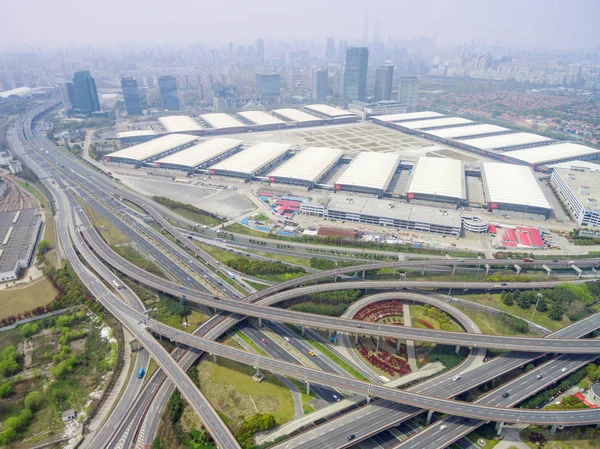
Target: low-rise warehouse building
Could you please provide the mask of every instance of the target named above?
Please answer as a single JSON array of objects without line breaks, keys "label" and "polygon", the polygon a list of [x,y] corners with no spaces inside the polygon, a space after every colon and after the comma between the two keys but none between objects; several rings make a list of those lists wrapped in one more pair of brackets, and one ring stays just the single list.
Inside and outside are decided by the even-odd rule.
[{"label": "low-rise warehouse building", "polygon": [[229,132],[233,130],[241,131],[248,127],[243,123],[232,116],[228,114],[222,113],[210,113],[200,115],[200,118],[215,131],[225,132]]},{"label": "low-rise warehouse building", "polygon": [[373,117],[373,121],[376,122],[389,123],[387,122],[397,123],[416,120],[429,119],[444,117],[444,114],[439,113],[431,111],[423,111],[421,112],[402,113],[382,115]]},{"label": "low-rise warehouse building", "polygon": [[424,157],[420,157],[413,167],[407,185],[407,198],[412,202],[418,201],[439,203],[440,202],[447,202],[459,205],[467,200],[464,164],[459,160],[439,158]]},{"label": "low-rise warehouse building", "polygon": [[277,109],[271,111],[274,115],[288,122],[294,122],[298,126],[314,126],[326,124],[327,122],[326,120],[296,109],[286,108],[281,109]]},{"label": "low-rise warehouse building", "polygon": [[324,178],[337,163],[344,154],[343,150],[324,147],[309,147],[300,152],[269,174],[269,181],[272,183],[288,183],[308,186],[311,189]]},{"label": "low-rise warehouse building", "polygon": [[166,131],[170,133],[177,133],[189,131],[199,131],[203,129],[194,121],[191,117],[178,115],[179,116],[170,116],[160,117],[159,121]]},{"label": "low-rise warehouse building", "polygon": [[553,169],[561,168],[565,168],[576,171],[585,172],[600,172],[600,164],[592,162],[585,161],[579,160],[572,160],[574,161],[563,162],[555,164],[549,165],[548,168]]},{"label": "low-rise warehouse building", "polygon": [[181,151],[157,160],[155,164],[157,168],[176,169],[189,171],[190,173],[197,169],[205,168],[214,164],[232,155],[241,149],[243,142],[242,140],[227,138],[214,138],[209,140],[196,144]]},{"label": "low-rise warehouse building", "polygon": [[430,137],[436,137],[442,139],[459,139],[490,136],[499,134],[511,132],[510,129],[495,125],[489,124],[474,124],[474,125],[446,128],[427,131],[426,134]]},{"label": "low-rise warehouse building", "polygon": [[600,159],[600,150],[574,143],[558,143],[556,144],[531,147],[526,149],[511,151],[503,154],[505,160],[522,164],[526,164],[534,167],[550,163],[559,162],[585,158],[586,159]]},{"label": "low-rise warehouse building", "polygon": [[442,118],[432,118],[424,120],[408,121],[396,123],[398,127],[402,128],[406,128],[412,130],[424,130],[440,128],[444,128],[454,126],[465,125],[475,123],[471,120],[459,117],[444,117]]},{"label": "low-rise warehouse building", "polygon": [[152,139],[156,137],[156,132],[150,129],[146,130],[134,130],[121,132],[117,133],[117,138],[121,140],[124,143],[138,143],[147,141]]},{"label": "low-rise warehouse building", "polygon": [[18,279],[20,275],[29,265],[34,252],[42,225],[41,216],[37,209],[34,208],[17,211],[5,212],[0,213],[0,282],[5,282]]},{"label": "low-rise warehouse building", "polygon": [[263,130],[276,129],[281,128],[286,126],[286,123],[282,120],[267,113],[263,111],[243,111],[236,114],[249,122],[255,126],[260,126]]},{"label": "low-rise warehouse building", "polygon": [[322,206],[322,214],[319,214],[320,210],[310,203],[300,205],[300,211],[313,215],[321,215],[327,218],[409,230],[439,234],[458,237],[461,231],[462,223],[460,212],[449,210],[442,210],[421,206],[391,202],[386,200],[357,197],[348,198],[340,195],[335,195],[326,206]]},{"label": "low-rise warehouse building", "polygon": [[499,152],[510,151],[535,146],[539,146],[543,144],[549,144],[553,141],[550,138],[530,133],[522,132],[515,133],[467,139],[461,139],[453,141],[458,147],[483,154],[488,155]]},{"label": "low-rise warehouse building", "polygon": [[250,181],[253,176],[259,175],[278,162],[290,151],[291,145],[287,144],[263,142],[254,145],[237,153],[230,157],[210,167],[210,175],[216,175],[240,177]]},{"label": "low-rise warehouse building", "polygon": [[361,152],[352,161],[344,172],[335,182],[335,191],[344,190],[374,194],[380,197],[385,193],[397,169],[401,159],[400,155],[385,153]]},{"label": "low-rise warehouse building", "polygon": [[357,121],[358,117],[354,113],[338,108],[329,105],[323,104],[314,104],[305,106],[305,110],[317,116],[325,119],[332,120],[337,123],[341,123],[352,122]]},{"label": "low-rise warehouse building", "polygon": [[196,136],[184,134],[170,134],[108,154],[105,157],[106,162],[115,162],[136,164],[137,166],[154,161],[169,154],[174,153],[190,146],[197,140]]},{"label": "low-rise warehouse building", "polygon": [[530,167],[492,162],[484,162],[481,166],[481,171],[486,202],[489,210],[497,214],[501,211],[512,211],[524,215],[538,215],[548,218],[552,212],[552,208],[537,181],[533,171]]},{"label": "low-rise warehouse building", "polygon": [[551,178],[551,183],[571,212],[576,221],[583,227],[600,227],[600,173],[596,172],[583,172],[562,168],[558,168],[553,171]]}]

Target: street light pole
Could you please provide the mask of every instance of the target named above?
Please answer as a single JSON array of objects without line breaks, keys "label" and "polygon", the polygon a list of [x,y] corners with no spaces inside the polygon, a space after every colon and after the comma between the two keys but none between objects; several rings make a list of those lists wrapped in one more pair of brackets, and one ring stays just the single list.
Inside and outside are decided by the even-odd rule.
[{"label": "street light pole", "polygon": [[537,293],[537,300],[532,314],[531,319],[530,321],[533,322],[534,315],[537,309],[540,299],[544,298],[543,297],[542,293]]}]

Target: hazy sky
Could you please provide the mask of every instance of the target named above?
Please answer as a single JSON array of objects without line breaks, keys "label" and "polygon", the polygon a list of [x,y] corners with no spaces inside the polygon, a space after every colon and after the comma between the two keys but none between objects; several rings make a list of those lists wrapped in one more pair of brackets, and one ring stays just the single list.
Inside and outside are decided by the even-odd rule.
[{"label": "hazy sky", "polygon": [[600,0],[323,0],[15,0],[1,0],[4,19],[0,28],[0,45],[6,49],[24,44],[47,47],[63,46],[67,44],[197,42],[215,43],[231,41],[248,45],[257,38],[289,40],[323,39],[330,36],[351,41],[362,38],[365,10],[368,6],[371,38],[376,18],[380,23],[380,35],[385,40],[389,36],[405,39],[436,33],[440,44],[466,43],[475,37],[486,37],[488,42],[512,46],[562,48],[593,48],[600,45]]}]

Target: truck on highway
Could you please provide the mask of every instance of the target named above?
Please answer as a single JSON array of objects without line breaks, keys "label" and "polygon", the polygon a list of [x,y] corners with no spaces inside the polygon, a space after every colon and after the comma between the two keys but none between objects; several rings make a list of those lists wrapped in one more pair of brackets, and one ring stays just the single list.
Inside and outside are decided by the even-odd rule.
[{"label": "truck on highway", "polygon": [[526,262],[534,262],[534,259],[532,258],[524,258],[523,261]]},{"label": "truck on highway", "polygon": [[117,281],[113,280],[112,282],[113,286],[117,289],[120,289],[121,287],[121,286]]}]

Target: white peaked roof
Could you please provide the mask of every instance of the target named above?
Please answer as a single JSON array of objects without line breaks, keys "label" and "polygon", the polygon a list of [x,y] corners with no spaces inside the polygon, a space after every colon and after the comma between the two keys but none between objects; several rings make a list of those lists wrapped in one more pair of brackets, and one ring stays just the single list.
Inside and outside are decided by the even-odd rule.
[{"label": "white peaked roof", "polygon": [[107,157],[114,158],[128,159],[130,160],[140,162],[144,161],[176,148],[197,140],[196,136],[184,134],[170,134],[136,145],[108,154]]},{"label": "white peaked roof", "polygon": [[210,113],[200,115],[201,118],[212,127],[216,129],[231,128],[241,127],[245,127],[246,125],[240,121],[230,115],[223,113]]},{"label": "white peaked roof", "polygon": [[596,154],[600,154],[599,150],[579,144],[571,143],[560,143],[556,144],[548,145],[538,147],[534,147],[512,151],[506,154],[511,157],[522,161],[532,165],[558,161],[571,158],[588,156]]},{"label": "white peaked roof", "polygon": [[476,125],[456,127],[443,129],[439,129],[428,131],[425,133],[442,138],[451,139],[461,138],[480,135],[493,134],[510,131],[510,129],[490,124],[476,124]]},{"label": "white peaked roof", "polygon": [[311,105],[308,105],[304,108],[327,116],[333,118],[345,117],[350,116],[355,116],[354,114],[348,111],[328,105],[324,104],[315,104]]},{"label": "white peaked roof", "polygon": [[531,144],[551,141],[552,139],[542,136],[530,133],[522,132],[507,134],[462,140],[458,140],[460,143],[484,150],[491,150]]},{"label": "white peaked roof", "polygon": [[300,122],[307,122],[323,120],[320,118],[312,115],[302,111],[296,109],[287,108],[279,109],[271,111],[291,121]]},{"label": "white peaked roof", "polygon": [[421,112],[404,113],[383,115],[372,117],[381,121],[390,122],[399,122],[424,119],[442,117],[445,115],[443,114],[431,111],[425,111]]},{"label": "white peaked roof", "polygon": [[135,130],[120,132],[118,134],[118,138],[130,138],[137,137],[154,136],[156,135],[155,131],[154,131],[150,129],[146,130]]},{"label": "white peaked roof", "polygon": [[433,119],[412,121],[408,121],[400,123],[399,125],[406,128],[413,129],[442,128],[445,127],[450,126],[473,123],[473,121],[471,120],[459,117],[445,117],[443,118]]},{"label": "white peaked roof", "polygon": [[466,198],[465,175],[462,161],[451,159],[440,158],[420,157],[413,167],[408,192],[413,193],[442,196],[446,197],[462,199]]},{"label": "white peaked roof", "polygon": [[363,187],[381,190],[386,190],[402,158],[398,155],[386,153],[361,152],[354,159],[345,171],[335,182],[335,184]]},{"label": "white peaked roof", "polygon": [[283,178],[297,179],[305,181],[316,182],[341,158],[344,153],[342,150],[325,147],[309,147],[300,152],[268,175]]},{"label": "white peaked roof", "polygon": [[158,118],[160,122],[167,132],[180,132],[201,130],[202,128],[191,118],[187,116],[167,116]]},{"label": "white peaked roof", "polygon": [[280,119],[269,114],[263,111],[244,111],[242,112],[238,112],[238,115],[244,118],[257,125],[265,125],[284,124],[285,122]]},{"label": "white peaked roof", "polygon": [[157,166],[165,164],[176,165],[189,168],[195,168],[241,145],[243,142],[242,140],[226,138],[215,138],[196,144],[181,151],[167,156],[156,161]]},{"label": "white peaked roof", "polygon": [[228,158],[210,167],[212,169],[223,171],[227,171],[252,175],[260,170],[265,166],[291,149],[291,145],[278,143],[263,142],[243,150]]},{"label": "white peaked roof", "polygon": [[539,185],[531,168],[524,166],[510,164],[489,162],[485,162],[481,165],[486,196],[486,200],[491,203],[501,203],[544,208],[551,209],[550,205]]}]

